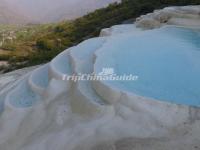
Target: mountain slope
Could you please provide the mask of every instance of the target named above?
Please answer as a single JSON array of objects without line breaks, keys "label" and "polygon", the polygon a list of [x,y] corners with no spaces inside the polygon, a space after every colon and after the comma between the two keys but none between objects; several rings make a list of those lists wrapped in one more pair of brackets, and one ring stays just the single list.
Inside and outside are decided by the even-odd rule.
[{"label": "mountain slope", "polygon": [[[65,20],[73,19],[79,17],[80,17],[90,12],[95,10],[96,9],[108,6],[108,4],[116,2],[120,2],[121,0],[86,0],[84,2],[81,0],[74,0],[74,1],[70,3],[66,3],[65,1],[65,4],[60,6],[56,8],[50,12],[45,16],[44,17],[44,21],[46,18],[46,21],[51,22]],[[53,14],[56,12],[56,15]]]},{"label": "mountain slope", "polygon": [[122,0],[55,0],[27,0],[7,0],[7,3],[13,8],[17,7],[18,9],[29,16],[33,19],[38,21],[42,23],[60,21],[65,19],[67,20],[76,18],[84,15],[96,9],[101,8],[106,6],[110,3],[116,2],[120,2]]}]

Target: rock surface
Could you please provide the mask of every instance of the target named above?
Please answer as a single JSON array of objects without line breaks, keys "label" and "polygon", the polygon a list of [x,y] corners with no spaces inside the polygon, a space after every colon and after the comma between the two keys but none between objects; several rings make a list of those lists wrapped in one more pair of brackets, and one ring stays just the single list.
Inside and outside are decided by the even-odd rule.
[{"label": "rock surface", "polygon": [[[145,32],[132,25],[121,25],[102,30],[100,37],[87,40],[74,47],[68,49],[57,56],[49,63],[40,67],[24,69],[0,76],[0,100],[1,104],[0,123],[0,149],[5,150],[105,150],[167,150],[171,149],[176,150],[196,150],[200,149],[200,111],[199,107],[195,107],[164,102],[120,91],[110,86],[106,86],[99,81],[95,82],[89,81],[74,81],[68,80],[68,77],[74,74],[90,74],[94,72],[94,65],[99,54],[105,54],[99,50],[110,38],[127,34],[142,34]],[[188,7],[177,7],[167,8],[163,10],[157,11],[156,20],[154,13],[137,19],[136,25],[140,27],[150,28],[159,27],[167,22],[175,22],[178,20],[173,21],[174,12],[180,18],[179,23],[184,22],[178,25],[198,25],[199,6],[190,6]],[[195,18],[196,23],[190,20]],[[187,19],[189,15],[190,24]],[[186,22],[181,19],[186,19]]]},{"label": "rock surface", "polygon": [[150,13],[146,15],[144,15],[136,19],[136,26],[145,29],[150,29],[157,28],[166,24],[173,25],[198,28],[200,25],[200,6],[184,6],[180,7],[168,7],[161,10],[156,10],[152,13]]}]

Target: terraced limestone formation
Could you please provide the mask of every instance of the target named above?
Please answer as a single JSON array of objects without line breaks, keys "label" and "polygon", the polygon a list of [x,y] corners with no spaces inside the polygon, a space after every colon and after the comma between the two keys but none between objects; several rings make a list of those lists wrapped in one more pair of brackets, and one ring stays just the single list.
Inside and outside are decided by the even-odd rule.
[{"label": "terraced limestone formation", "polygon": [[[57,56],[49,63],[41,66],[36,69],[25,74],[17,80],[8,75],[0,79],[1,83],[5,82],[5,88],[0,87],[1,91],[0,96],[0,149],[5,150],[81,150],[97,149],[108,150],[139,149],[143,150],[151,148],[154,149],[198,149],[200,146],[200,113],[199,109],[200,103],[199,75],[200,59],[200,46],[198,42],[200,38],[200,33],[198,27],[200,6],[188,6],[186,7],[172,7],[157,11],[152,14],[140,17],[135,24],[125,25],[118,25],[101,31],[100,37],[95,38],[84,41],[76,46],[69,48]],[[131,73],[138,74],[139,78],[137,81],[118,81],[96,80],[73,80],[69,77],[77,76],[82,74],[89,75],[97,75],[105,69],[113,68],[116,74]],[[148,28],[161,27],[158,29],[144,30],[135,26]],[[181,28],[174,25],[185,26]],[[172,25],[163,25],[167,23]],[[8,81],[14,81],[12,84]],[[160,20],[156,20],[157,16]]]},{"label": "terraced limestone formation", "polygon": [[188,27],[198,28],[200,25],[200,19],[199,21],[200,15],[200,6],[185,6],[181,7],[168,7],[161,10],[156,10],[152,13],[150,13],[146,15],[144,15],[136,19],[136,26],[139,27],[146,29],[150,29],[157,28],[166,24],[171,25],[183,26]]}]

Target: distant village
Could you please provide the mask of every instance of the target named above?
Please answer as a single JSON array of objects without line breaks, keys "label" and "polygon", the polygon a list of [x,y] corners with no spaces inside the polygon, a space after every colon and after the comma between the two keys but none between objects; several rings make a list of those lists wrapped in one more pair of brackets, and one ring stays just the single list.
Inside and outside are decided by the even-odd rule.
[{"label": "distant village", "polygon": [[[11,43],[15,40],[17,39],[17,32],[20,32],[18,31],[20,30],[6,30],[4,29],[0,31],[0,47],[1,47],[6,43]],[[19,31],[22,33],[26,33],[29,31],[26,30],[22,30],[24,31]]]},{"label": "distant village", "polygon": [[4,46],[2,45],[6,42],[11,42],[12,44],[13,40],[17,39],[16,38],[16,36],[15,32],[17,31],[6,31],[2,30],[4,31],[0,31],[0,46]]}]

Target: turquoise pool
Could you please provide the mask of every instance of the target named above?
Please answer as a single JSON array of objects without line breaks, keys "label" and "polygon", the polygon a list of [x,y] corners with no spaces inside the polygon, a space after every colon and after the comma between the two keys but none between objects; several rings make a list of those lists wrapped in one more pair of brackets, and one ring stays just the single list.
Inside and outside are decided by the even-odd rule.
[{"label": "turquoise pool", "polygon": [[173,27],[165,27],[163,28],[149,31],[145,31],[140,34],[125,34],[111,38],[108,42],[102,49],[102,53],[98,59],[102,61],[97,61],[95,66],[96,70],[100,72],[104,68],[114,68],[117,75],[130,74],[138,75],[139,79],[136,81],[106,81],[106,84],[130,92],[140,95],[174,103],[196,106],[200,106],[200,30],[188,29]]}]

